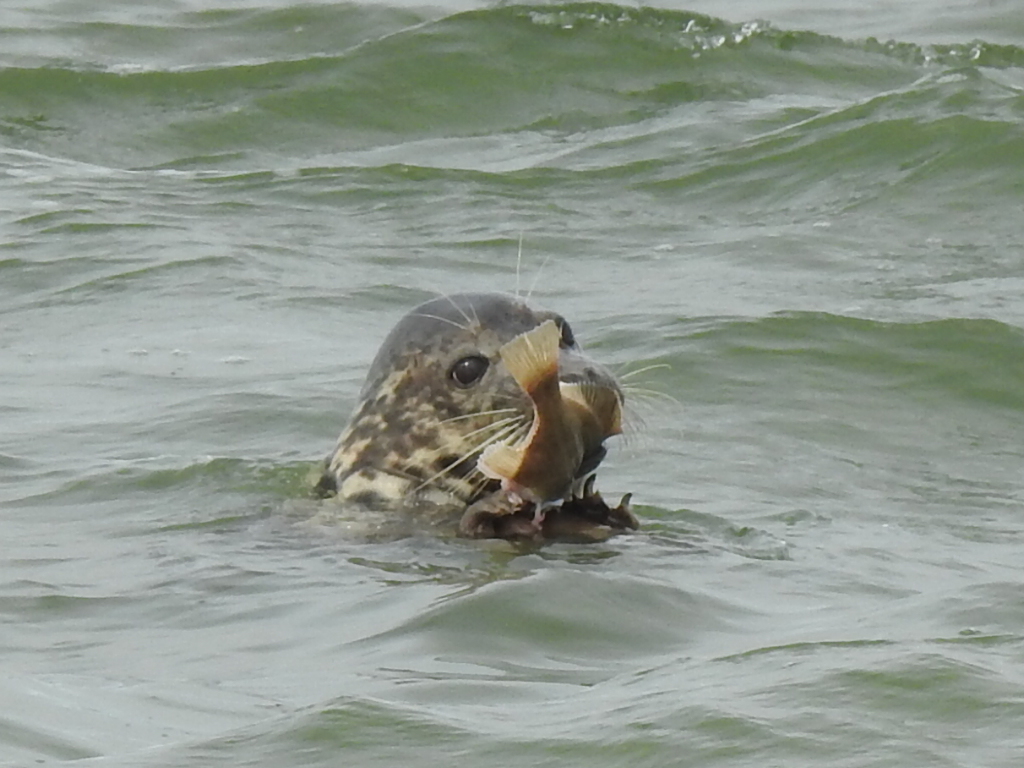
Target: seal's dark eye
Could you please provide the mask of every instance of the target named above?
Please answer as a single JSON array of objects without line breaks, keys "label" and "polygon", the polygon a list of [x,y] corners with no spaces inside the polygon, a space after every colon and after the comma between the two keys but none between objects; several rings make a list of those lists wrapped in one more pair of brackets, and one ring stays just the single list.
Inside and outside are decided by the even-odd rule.
[{"label": "seal's dark eye", "polygon": [[567,321],[563,319],[560,326],[561,336],[559,344],[561,348],[570,348],[576,345],[575,338],[571,328]]},{"label": "seal's dark eye", "polygon": [[489,360],[485,357],[477,355],[473,356],[469,356],[459,359],[452,367],[450,371],[450,376],[457,385],[461,387],[468,387],[474,384],[482,378],[489,366]]}]

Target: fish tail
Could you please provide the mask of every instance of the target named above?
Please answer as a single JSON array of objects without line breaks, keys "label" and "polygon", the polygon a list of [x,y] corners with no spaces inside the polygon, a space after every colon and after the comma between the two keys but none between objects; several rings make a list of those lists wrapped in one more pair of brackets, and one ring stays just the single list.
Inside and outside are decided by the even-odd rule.
[{"label": "fish tail", "polygon": [[493,479],[504,480],[514,477],[518,471],[525,457],[523,451],[503,443],[497,443],[487,447],[478,459],[477,465],[480,471],[486,476]]},{"label": "fish tail", "polygon": [[615,389],[591,383],[563,382],[559,385],[563,398],[584,409],[601,422],[602,429],[607,436],[622,434],[622,419],[621,396]]},{"label": "fish tail", "polygon": [[506,368],[520,386],[528,393],[533,392],[545,380],[558,375],[560,330],[553,320],[548,320],[535,328],[514,338],[502,347],[500,353]]}]

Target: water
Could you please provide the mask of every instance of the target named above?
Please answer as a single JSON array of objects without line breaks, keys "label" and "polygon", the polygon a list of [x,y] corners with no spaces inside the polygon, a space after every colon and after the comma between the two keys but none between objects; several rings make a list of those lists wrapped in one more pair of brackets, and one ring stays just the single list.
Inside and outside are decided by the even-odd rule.
[{"label": "water", "polygon": [[[419,7],[408,4],[102,3],[67,0],[0,11],[0,538],[0,763],[15,766],[88,758],[97,766],[278,765],[1017,766],[1024,755],[1023,447],[1024,321],[1021,204],[1024,194],[1024,19],[1016,3],[691,3],[658,9],[597,5]],[[676,401],[636,392],[632,435],[614,450],[599,478],[605,493],[634,492],[643,530],[599,545],[553,545],[534,552],[431,536],[367,543],[318,522],[307,476],[340,432],[377,344],[404,310],[440,291],[515,290],[519,236],[523,239],[522,289],[567,316],[592,355],[624,370],[665,363],[636,379]]]}]

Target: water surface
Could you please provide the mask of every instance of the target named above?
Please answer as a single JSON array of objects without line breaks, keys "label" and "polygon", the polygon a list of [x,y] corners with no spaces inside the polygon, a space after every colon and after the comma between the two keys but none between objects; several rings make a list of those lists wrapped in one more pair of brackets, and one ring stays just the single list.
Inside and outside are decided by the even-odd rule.
[{"label": "water surface", "polygon": [[[1024,283],[1021,217],[1024,182],[1024,25],[1014,2],[772,3],[449,5],[47,2],[0,13],[0,532],[1,763],[13,766],[92,758],[95,765],[414,765],[1017,766],[1024,751],[1023,582]],[[591,354],[623,371],[662,364],[635,378],[634,424],[599,476],[606,494],[634,492],[643,530],[599,545],[553,545],[531,553],[432,536],[369,543],[317,522],[308,473],[335,442],[378,344],[404,310],[443,291],[515,290],[519,237],[524,253],[519,285],[536,303],[564,313]]]}]

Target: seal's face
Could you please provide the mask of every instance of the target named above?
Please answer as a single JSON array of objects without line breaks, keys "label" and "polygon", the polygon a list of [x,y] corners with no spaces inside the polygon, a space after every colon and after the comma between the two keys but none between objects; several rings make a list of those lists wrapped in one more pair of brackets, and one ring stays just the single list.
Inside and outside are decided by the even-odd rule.
[{"label": "seal's face", "polygon": [[[517,438],[528,431],[533,411],[530,399],[505,369],[498,352],[505,343],[551,319],[560,327],[559,376],[563,381],[592,383],[621,393],[614,377],[582,354],[565,319],[555,313],[534,310],[516,298],[500,294],[462,294],[434,299],[411,310],[388,335],[371,366],[356,409],[327,464],[318,489],[327,494],[336,493],[340,500],[376,506],[391,506],[430,502],[462,508],[499,486],[478,471],[476,463],[481,451],[492,442]],[[593,472],[605,453],[602,435],[588,447],[577,474],[581,478]]]}]

